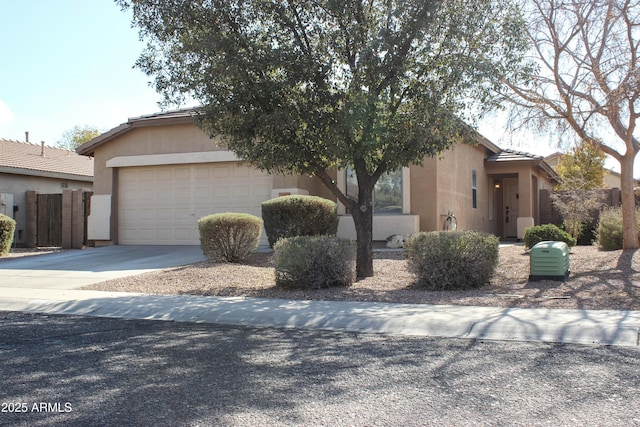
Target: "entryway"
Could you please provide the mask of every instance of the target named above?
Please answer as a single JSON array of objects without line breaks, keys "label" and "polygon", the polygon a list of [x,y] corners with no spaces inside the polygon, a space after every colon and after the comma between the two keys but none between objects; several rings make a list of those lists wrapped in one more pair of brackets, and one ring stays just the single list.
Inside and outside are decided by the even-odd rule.
[{"label": "entryway", "polygon": [[517,239],[517,220],[519,212],[519,205],[518,182],[518,178],[505,178],[502,185],[503,195],[503,237],[507,239]]}]

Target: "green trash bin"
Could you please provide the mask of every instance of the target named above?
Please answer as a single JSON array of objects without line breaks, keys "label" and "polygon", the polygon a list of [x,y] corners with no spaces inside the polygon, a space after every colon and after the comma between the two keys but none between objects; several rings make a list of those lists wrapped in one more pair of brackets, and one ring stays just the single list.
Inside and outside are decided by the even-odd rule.
[{"label": "green trash bin", "polygon": [[565,242],[551,241],[546,241],[536,244],[530,251],[530,272],[529,281],[549,280],[566,281],[570,273],[569,247]]}]

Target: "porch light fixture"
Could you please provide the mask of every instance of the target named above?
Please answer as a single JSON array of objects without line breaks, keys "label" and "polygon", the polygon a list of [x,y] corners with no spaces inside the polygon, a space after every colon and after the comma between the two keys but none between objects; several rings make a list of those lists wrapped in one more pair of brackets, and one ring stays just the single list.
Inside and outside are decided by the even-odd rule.
[{"label": "porch light fixture", "polygon": [[500,183],[495,183],[494,186],[494,188],[499,189],[500,187]]}]

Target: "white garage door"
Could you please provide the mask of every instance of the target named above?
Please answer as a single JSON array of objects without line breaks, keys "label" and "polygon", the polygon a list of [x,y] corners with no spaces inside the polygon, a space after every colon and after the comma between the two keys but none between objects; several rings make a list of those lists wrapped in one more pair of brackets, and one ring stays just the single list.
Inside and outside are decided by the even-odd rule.
[{"label": "white garage door", "polygon": [[[200,217],[213,213],[232,212],[241,212],[261,216],[261,202],[270,199],[272,180],[270,176],[258,170],[233,163],[214,163],[208,164],[137,167],[121,168],[118,175],[118,219],[119,225],[118,236],[120,244],[195,245],[200,244],[197,222]],[[266,242],[263,231],[262,241]]]}]

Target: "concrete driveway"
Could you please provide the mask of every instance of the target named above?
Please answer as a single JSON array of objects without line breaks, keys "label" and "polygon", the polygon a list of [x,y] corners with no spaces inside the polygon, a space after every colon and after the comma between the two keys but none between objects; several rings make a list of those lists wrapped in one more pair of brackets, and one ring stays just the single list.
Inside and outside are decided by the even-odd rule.
[{"label": "concrete driveway", "polygon": [[0,260],[0,288],[74,289],[87,285],[113,279],[201,261],[205,259],[200,246],[109,246],[98,248],[89,248],[81,250],[72,250],[49,254]]}]

